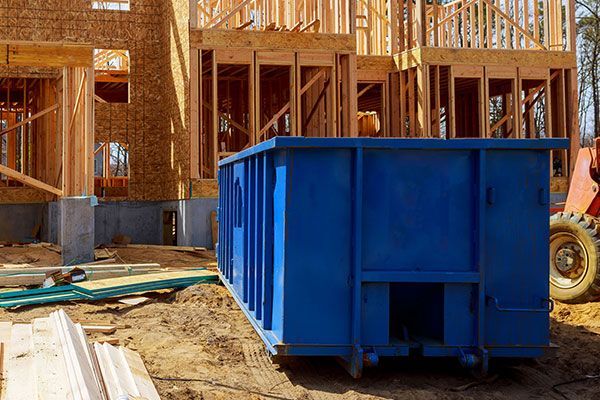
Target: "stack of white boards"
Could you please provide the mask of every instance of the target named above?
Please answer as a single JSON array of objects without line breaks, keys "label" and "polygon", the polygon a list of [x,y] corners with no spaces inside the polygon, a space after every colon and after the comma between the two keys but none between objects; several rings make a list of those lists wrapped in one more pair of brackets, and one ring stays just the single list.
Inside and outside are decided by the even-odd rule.
[{"label": "stack of white boards", "polygon": [[126,348],[105,343],[90,344],[82,326],[72,322],[62,309],[50,314],[49,318],[38,318],[33,320],[31,324],[0,322],[0,341],[3,352],[3,372],[2,400],[131,400],[160,400],[159,396],[139,354]]}]

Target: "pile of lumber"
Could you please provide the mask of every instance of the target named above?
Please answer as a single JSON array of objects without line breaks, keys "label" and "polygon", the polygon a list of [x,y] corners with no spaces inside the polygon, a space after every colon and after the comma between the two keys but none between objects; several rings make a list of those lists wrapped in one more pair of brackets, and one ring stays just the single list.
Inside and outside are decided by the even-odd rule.
[{"label": "pile of lumber", "polygon": [[[11,286],[37,286],[42,285],[48,274],[58,270],[64,275],[75,268],[71,266],[53,267],[26,267],[14,265],[5,265],[5,267],[0,269],[0,286],[4,287]],[[148,263],[146,264],[117,264],[95,265],[79,265],[75,267],[84,271],[88,280],[93,280],[144,274],[158,272],[162,271],[160,264],[154,263]]]},{"label": "pile of lumber", "polygon": [[214,254],[209,251],[205,247],[189,246],[178,246],[160,245],[138,244],[112,244],[108,245],[102,245],[101,248],[112,248],[145,249],[150,250],[171,251],[182,252],[192,254],[199,256],[203,258],[212,259],[216,259]]},{"label": "pile of lumber", "polygon": [[89,343],[83,328],[80,324],[74,324],[62,309],[51,314],[48,318],[35,318],[31,324],[13,324],[9,322],[0,322],[0,340],[3,353],[3,377],[2,400],[29,400],[33,399],[62,400],[66,399],[81,400],[119,400],[126,399],[155,400],[160,398],[139,354],[126,348],[113,346],[107,343]]},{"label": "pile of lumber", "polygon": [[166,289],[174,289],[187,287],[199,283],[215,282],[219,279],[217,274],[206,269],[166,272],[89,281],[60,286],[36,289],[7,291],[0,292],[0,307],[9,308],[27,305],[31,305],[73,300],[84,300],[91,301],[142,293]]}]

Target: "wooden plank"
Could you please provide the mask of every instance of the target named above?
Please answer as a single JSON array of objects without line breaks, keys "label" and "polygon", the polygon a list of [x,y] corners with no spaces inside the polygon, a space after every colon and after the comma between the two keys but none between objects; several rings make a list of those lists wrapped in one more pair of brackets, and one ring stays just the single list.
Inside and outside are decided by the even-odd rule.
[{"label": "wooden plank", "polygon": [[331,52],[332,53],[316,52],[299,52],[297,56],[297,61],[298,65],[309,66],[333,66],[335,63],[335,54]]},{"label": "wooden plank", "polygon": [[43,399],[52,400],[61,400],[74,398],[68,383],[68,376],[60,342],[48,318],[38,318],[33,320],[32,327],[33,333],[32,344],[35,357],[34,363],[35,367],[35,380],[37,383],[37,392],[41,394]]},{"label": "wooden plank", "polygon": [[13,322],[9,321],[0,321],[0,343],[9,343],[11,338],[11,334]]},{"label": "wooden plank", "polygon": [[141,271],[160,270],[161,265],[157,263],[124,264],[111,264],[81,264],[73,266],[68,266],[32,267],[25,264],[21,267],[14,267],[19,264],[3,264],[0,268],[0,275],[7,275],[19,273],[29,273],[34,274],[39,273],[43,274],[52,271],[60,270],[61,272],[65,273],[76,267],[91,273],[104,271],[122,269],[132,271]]},{"label": "wooden plank", "polygon": [[120,349],[121,353],[130,369],[135,384],[141,398],[148,400],[160,400],[160,397],[148,372],[140,355],[138,353],[122,347]]},{"label": "wooden plank", "polygon": [[32,350],[32,325],[28,324],[16,324],[12,326],[11,339],[6,350],[6,361],[4,371],[5,386],[2,392],[2,400],[29,400],[38,398],[37,386],[31,383],[35,382],[34,354]]},{"label": "wooden plank", "polygon": [[351,34],[328,34],[324,33],[296,32],[243,31],[231,30],[191,29],[190,34],[190,44],[192,48],[207,48],[214,49],[218,48],[268,50],[292,50],[296,51],[302,49],[347,52],[356,52],[356,36]]},{"label": "wooden plank", "polygon": [[168,272],[153,274],[114,278],[96,281],[91,281],[79,283],[73,286],[90,291],[96,291],[122,287],[132,285],[137,285],[159,281],[177,279],[206,277],[208,278],[216,276],[216,273],[206,270],[190,270],[188,271],[184,271]]},{"label": "wooden plank", "polygon": [[296,54],[293,52],[285,51],[274,51],[270,52],[264,51],[256,51],[256,61],[258,64],[277,65],[284,65],[282,66],[294,65],[296,61]]},{"label": "wooden plank", "polygon": [[51,193],[60,197],[63,195],[63,191],[59,189],[38,180],[30,177],[15,170],[2,165],[0,165],[0,173],[5,175],[18,181],[24,184],[32,187],[38,189]]},{"label": "wooden plank", "polygon": [[485,70],[487,77],[493,79],[517,79],[517,67],[511,66],[486,66]]},{"label": "wooden plank", "polygon": [[[198,252],[207,251],[206,247],[188,246],[178,246],[162,245],[140,244],[116,245],[112,244],[107,247],[118,248],[123,248],[146,249],[157,250],[170,251],[193,252],[193,253]],[[124,265],[150,265],[148,264],[121,264]],[[158,264],[151,264],[154,265],[160,265]]]},{"label": "wooden plank", "polygon": [[455,78],[483,78],[484,72],[483,67],[479,66],[474,66],[456,65],[452,66],[453,74]]},{"label": "wooden plank", "polygon": [[8,127],[0,132],[0,136],[1,136],[18,128],[29,123],[34,121],[39,118],[59,108],[59,107],[58,103],[54,105],[49,107],[14,125]]},{"label": "wooden plank", "polygon": [[49,42],[0,41],[0,48],[4,48],[2,52],[4,56],[0,58],[0,65],[18,66],[47,67],[89,67],[93,66],[93,46],[86,44],[72,44]]},{"label": "wooden plank", "polygon": [[232,50],[219,48],[219,49],[214,50],[217,63],[222,64],[235,64],[248,65],[252,63],[253,57],[253,49],[238,49]]},{"label": "wooden plank", "polygon": [[[0,286],[8,287],[23,286],[35,286],[42,285],[46,279],[46,275],[43,273],[33,273],[21,272],[21,273],[4,276],[0,275]],[[117,269],[113,270],[101,270],[92,272],[87,275],[89,280],[97,280],[108,279],[126,276],[133,276],[146,274],[163,271],[158,269],[154,270],[134,270],[130,271],[123,269]]]},{"label": "wooden plank", "polygon": [[140,398],[140,393],[136,386],[133,376],[126,361],[118,349],[107,343],[102,344],[98,343],[94,343],[94,351],[96,355],[100,369],[107,391],[107,396],[109,400],[119,400],[124,394],[128,398]]},{"label": "wooden plank", "polygon": [[398,69],[407,69],[411,67],[415,67],[421,63],[427,63],[431,65],[478,65],[482,66],[493,65],[521,67],[529,65],[539,67],[556,69],[575,68],[577,64],[576,54],[574,52],[562,51],[513,50],[483,49],[456,49],[424,47],[393,56]]},{"label": "wooden plank", "polygon": [[117,328],[115,325],[93,325],[83,324],[81,325],[86,334],[95,333],[112,334],[116,332]]},{"label": "wooden plank", "polygon": [[82,339],[77,327],[71,321],[63,310],[59,310],[50,314],[50,320],[60,340],[63,351],[64,360],[67,368],[67,372],[73,393],[75,399],[81,398],[87,400],[103,400],[102,394],[95,371],[90,359],[85,337]]},{"label": "wooden plank", "polygon": [[526,66],[524,67],[519,67],[519,76],[521,79],[540,80],[546,80],[550,78],[550,72],[548,68],[541,67],[535,66]]}]

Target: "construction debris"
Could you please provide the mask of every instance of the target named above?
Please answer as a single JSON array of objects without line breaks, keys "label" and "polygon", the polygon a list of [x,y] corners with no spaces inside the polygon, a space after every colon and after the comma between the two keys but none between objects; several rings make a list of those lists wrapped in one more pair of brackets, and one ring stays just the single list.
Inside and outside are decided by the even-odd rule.
[{"label": "construction debris", "polygon": [[218,280],[218,274],[206,270],[190,270],[186,271],[168,272],[97,280],[47,288],[24,290],[18,290],[0,293],[0,307],[7,308],[29,305],[75,300],[84,300],[91,301],[142,293],[165,289],[181,288],[193,285],[198,283],[213,282]]},{"label": "construction debris", "polygon": [[95,260],[112,260],[117,255],[116,251],[110,251],[109,249],[105,248],[101,248],[99,249],[95,249],[94,252],[94,256]]},{"label": "construction debris", "polygon": [[0,268],[0,286],[41,286],[47,278],[51,277],[55,284],[59,283],[63,280],[69,281],[69,276],[72,276],[74,271],[82,271],[85,275],[86,280],[94,280],[138,275],[162,271],[160,264],[154,263],[148,263],[144,264],[132,264],[80,265],[76,267],[60,266],[62,267],[33,267],[25,268],[12,265],[11,268]]},{"label": "construction debris", "polygon": [[160,245],[138,244],[113,244],[105,247],[117,248],[142,249],[184,252],[202,256],[206,258],[215,258],[212,254],[208,252],[207,248],[203,247],[191,246],[180,246]]},{"label": "construction debris", "polygon": [[73,323],[62,309],[50,314],[49,318],[37,318],[30,324],[14,324],[10,322],[0,322],[0,339],[3,349],[3,367],[4,387],[2,391],[2,400],[58,399],[89,400],[110,400],[133,399],[156,400],[160,399],[157,391],[139,354],[124,347],[115,347],[107,340],[90,345],[82,325]]}]

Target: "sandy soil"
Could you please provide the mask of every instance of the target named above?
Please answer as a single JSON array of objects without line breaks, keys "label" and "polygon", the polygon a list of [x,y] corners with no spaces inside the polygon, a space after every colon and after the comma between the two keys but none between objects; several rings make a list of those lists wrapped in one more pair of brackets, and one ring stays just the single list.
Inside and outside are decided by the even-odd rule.
[{"label": "sandy soil", "polygon": [[[460,387],[478,381],[459,367],[455,360],[437,360],[388,362],[375,369],[366,370],[363,379],[355,381],[332,359],[297,359],[284,366],[272,364],[266,354],[263,345],[225,288],[214,284],[205,284],[173,293],[155,295],[150,303],[136,306],[128,306],[115,301],[95,303],[64,303],[60,305],[22,308],[14,311],[0,310],[0,320],[28,320],[45,315],[61,306],[73,319],[109,321],[129,325],[109,337],[119,337],[121,344],[140,352],[163,400],[207,399],[296,399],[300,400],[361,399],[600,399],[600,379],[590,379],[557,387],[560,393],[553,390],[553,385],[600,372],[600,303],[572,306],[558,304],[552,315],[551,333],[553,342],[560,347],[538,360],[517,362],[495,366],[489,379],[466,389]],[[159,255],[176,261],[177,265],[195,264],[203,259],[185,254],[164,251]],[[140,262],[157,256],[137,251],[132,254],[121,254],[123,258],[140,258]],[[0,249],[0,254],[8,255],[6,249]],[[105,337],[97,334],[93,339]]]}]

